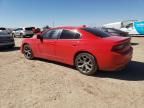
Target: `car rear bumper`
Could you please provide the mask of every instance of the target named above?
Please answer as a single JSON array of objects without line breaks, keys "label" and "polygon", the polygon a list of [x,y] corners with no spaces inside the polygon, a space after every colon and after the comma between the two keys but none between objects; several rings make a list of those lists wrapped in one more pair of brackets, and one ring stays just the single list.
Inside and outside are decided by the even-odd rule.
[{"label": "car rear bumper", "polygon": [[98,59],[99,70],[108,71],[115,71],[120,70],[125,68],[131,60],[132,58],[133,53],[133,49],[131,47],[131,50],[126,54],[120,54],[113,52],[110,53],[112,54],[106,55],[101,57],[101,59]]}]

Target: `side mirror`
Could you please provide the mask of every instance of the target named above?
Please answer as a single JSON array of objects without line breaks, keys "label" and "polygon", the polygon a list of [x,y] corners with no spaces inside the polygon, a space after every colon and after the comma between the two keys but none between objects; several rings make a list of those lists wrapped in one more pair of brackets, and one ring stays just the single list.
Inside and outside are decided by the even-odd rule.
[{"label": "side mirror", "polygon": [[37,34],[37,39],[42,39],[42,36],[39,34]]},{"label": "side mirror", "polygon": [[80,37],[80,34],[76,33],[75,35],[75,39],[80,39],[81,35]]}]

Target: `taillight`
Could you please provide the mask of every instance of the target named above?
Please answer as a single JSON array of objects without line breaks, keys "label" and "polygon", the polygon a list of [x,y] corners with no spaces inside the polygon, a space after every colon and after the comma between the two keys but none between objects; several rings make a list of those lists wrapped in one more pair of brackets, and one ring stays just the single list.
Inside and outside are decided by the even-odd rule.
[{"label": "taillight", "polygon": [[117,52],[121,51],[125,46],[122,44],[121,45],[117,45],[112,48],[112,51]]},{"label": "taillight", "polygon": [[121,53],[122,54],[126,52],[131,48],[130,43],[131,42],[125,42],[127,43],[120,44],[113,46],[112,51],[114,52]]}]

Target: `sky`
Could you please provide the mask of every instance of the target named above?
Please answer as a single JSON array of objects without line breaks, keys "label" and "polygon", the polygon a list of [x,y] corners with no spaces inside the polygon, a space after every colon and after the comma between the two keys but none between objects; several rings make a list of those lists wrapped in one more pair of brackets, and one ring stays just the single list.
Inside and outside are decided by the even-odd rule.
[{"label": "sky", "polygon": [[0,0],[0,26],[7,27],[22,27],[33,26],[42,27],[46,25],[53,26],[78,26],[82,25],[97,26],[101,26],[101,25],[113,22],[121,21],[126,20],[144,20],[144,0]]}]

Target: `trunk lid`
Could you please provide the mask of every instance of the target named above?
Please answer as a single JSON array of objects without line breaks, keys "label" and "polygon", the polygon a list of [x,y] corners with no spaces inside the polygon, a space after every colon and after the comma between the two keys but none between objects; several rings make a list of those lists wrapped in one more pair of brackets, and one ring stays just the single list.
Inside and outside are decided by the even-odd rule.
[{"label": "trunk lid", "polygon": [[114,52],[116,52],[122,54],[126,54],[130,52],[131,52],[132,48],[130,43],[131,39],[132,38],[126,37],[112,36],[111,37],[105,38],[105,40],[112,44],[111,50]]},{"label": "trunk lid", "polygon": [[130,42],[131,40],[131,38],[127,37],[115,36],[111,36],[103,39],[105,40],[115,44],[117,43]]}]

